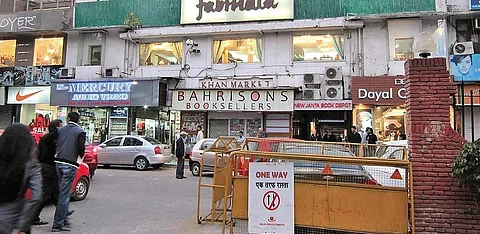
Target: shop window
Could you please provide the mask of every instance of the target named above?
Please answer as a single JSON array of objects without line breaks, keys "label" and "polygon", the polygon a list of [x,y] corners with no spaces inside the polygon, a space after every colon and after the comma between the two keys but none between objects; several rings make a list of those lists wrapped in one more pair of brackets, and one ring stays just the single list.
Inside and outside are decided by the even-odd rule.
[{"label": "shop window", "polygon": [[307,35],[303,36],[293,36],[293,61],[329,61],[344,60],[344,47],[345,41],[342,35]]},{"label": "shop window", "polygon": [[405,61],[405,60],[414,58],[413,46],[414,38],[396,38],[395,41],[395,53],[394,60],[397,61]]},{"label": "shop window", "polygon": [[140,44],[140,66],[151,66],[172,65],[178,65],[182,63],[183,43],[181,42],[165,42],[161,43],[156,43]]},{"label": "shop window", "polygon": [[219,64],[238,63],[261,63],[263,51],[262,40],[261,38],[251,38],[249,39],[225,40],[214,40],[213,49],[213,63]]},{"label": "shop window", "polygon": [[90,65],[100,65],[101,63],[102,47],[100,46],[91,46],[90,49]]},{"label": "shop window", "polygon": [[137,139],[128,137],[124,139],[123,147],[124,146],[142,146],[143,144],[143,142]]},{"label": "shop window", "polygon": [[0,67],[14,67],[15,63],[15,62],[16,40],[0,40]]},{"label": "shop window", "polygon": [[63,43],[64,39],[60,37],[61,38],[39,38],[35,39],[34,54],[34,66],[62,65],[63,61]]},{"label": "shop window", "polygon": [[112,139],[105,143],[106,146],[109,147],[113,147],[120,146],[120,145],[122,138],[120,137],[121,138],[116,138]]}]

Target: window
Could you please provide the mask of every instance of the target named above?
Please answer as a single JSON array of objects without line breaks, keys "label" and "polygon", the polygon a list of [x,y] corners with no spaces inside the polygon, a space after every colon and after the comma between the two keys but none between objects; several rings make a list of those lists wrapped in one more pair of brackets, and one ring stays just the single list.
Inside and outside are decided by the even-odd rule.
[{"label": "window", "polygon": [[107,147],[112,147],[119,146],[121,142],[122,138],[120,137],[121,138],[116,138],[112,139],[109,141],[105,143]]},{"label": "window", "polygon": [[102,47],[100,46],[91,46],[90,49],[90,65],[100,65],[101,63],[101,59]]},{"label": "window", "polygon": [[215,141],[205,141],[200,148],[200,150],[205,150],[209,148],[213,143]]},{"label": "window", "polygon": [[214,40],[213,51],[213,63],[219,64],[238,63],[261,63],[262,61],[263,48],[262,43],[262,39],[258,38],[251,38],[249,39],[227,40]]},{"label": "window", "polygon": [[143,137],[143,139],[144,139],[151,144],[154,145],[162,144],[161,142],[156,139],[149,137]]},{"label": "window", "polygon": [[62,65],[63,61],[63,43],[64,39],[60,37],[61,38],[39,38],[35,39],[34,54],[34,66],[57,65]]},{"label": "window", "polygon": [[345,41],[342,35],[307,35],[303,36],[293,36],[293,61],[327,61],[344,60],[344,47]]},{"label": "window", "polygon": [[0,40],[0,67],[14,67],[15,65],[16,45],[16,40]]},{"label": "window", "polygon": [[414,38],[396,38],[395,41],[395,53],[394,60],[397,61],[403,61],[409,59],[414,58],[413,46]]},{"label": "window", "polygon": [[181,42],[165,42],[161,43],[156,43],[140,44],[140,66],[151,66],[172,65],[178,65],[182,63],[183,43]]},{"label": "window", "polygon": [[143,142],[137,139],[128,137],[124,139],[123,147],[124,146],[142,146],[143,144]]}]

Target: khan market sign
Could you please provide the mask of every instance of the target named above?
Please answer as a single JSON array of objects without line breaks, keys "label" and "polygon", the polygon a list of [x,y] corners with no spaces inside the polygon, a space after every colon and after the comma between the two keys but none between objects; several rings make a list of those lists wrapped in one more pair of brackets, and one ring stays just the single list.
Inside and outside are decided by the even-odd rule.
[{"label": "khan market sign", "polygon": [[119,81],[85,82],[60,82],[63,80],[57,80],[51,85],[52,93],[52,97],[50,103],[53,106],[76,106],[80,107],[103,106],[158,106],[159,102],[159,80]]},{"label": "khan market sign", "polygon": [[294,90],[175,90],[173,98],[172,109],[179,111],[246,111],[289,112],[293,111]]},{"label": "khan market sign", "polygon": [[400,76],[372,76],[368,77],[352,77],[352,98],[353,104],[360,104],[383,105],[401,105],[405,104],[406,96],[405,81],[404,77]]},{"label": "khan market sign", "polygon": [[274,88],[274,81],[273,77],[253,77],[251,78],[232,78],[226,79],[210,78],[200,79],[198,88],[205,89],[263,89]]},{"label": "khan market sign", "polygon": [[254,21],[271,20],[294,19],[294,0],[181,0],[181,24],[217,23],[224,22]]},{"label": "khan market sign", "polygon": [[294,110],[310,110],[314,111],[319,110],[353,110],[353,105],[351,100],[332,101],[324,100],[297,100],[295,101],[294,102]]}]

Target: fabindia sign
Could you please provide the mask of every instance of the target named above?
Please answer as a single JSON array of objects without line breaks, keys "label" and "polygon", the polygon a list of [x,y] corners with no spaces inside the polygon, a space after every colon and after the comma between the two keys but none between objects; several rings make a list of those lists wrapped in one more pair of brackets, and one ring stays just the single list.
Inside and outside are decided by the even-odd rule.
[{"label": "fabindia sign", "polygon": [[179,111],[264,111],[289,112],[293,111],[294,90],[176,90],[174,93],[172,108]]},{"label": "fabindia sign", "polygon": [[182,0],[181,13],[181,24],[192,24],[205,23],[226,22],[252,21],[269,20],[294,19],[294,0]]},{"label": "fabindia sign", "polygon": [[126,81],[112,81],[90,82],[62,82],[60,81],[52,83],[52,96],[50,104],[54,106],[139,106],[158,106],[159,102],[159,84],[158,80]]}]

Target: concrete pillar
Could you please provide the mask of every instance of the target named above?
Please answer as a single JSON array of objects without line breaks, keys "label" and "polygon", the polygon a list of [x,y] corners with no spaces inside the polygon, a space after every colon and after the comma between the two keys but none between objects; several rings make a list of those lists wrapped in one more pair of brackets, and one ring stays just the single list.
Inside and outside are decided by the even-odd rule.
[{"label": "concrete pillar", "polygon": [[457,179],[452,176],[452,165],[466,139],[451,128],[450,121],[450,106],[452,102],[452,95],[456,93],[456,85],[452,82],[446,67],[446,60],[442,58],[431,58],[427,59],[413,59],[405,62],[407,98],[406,104],[407,112],[407,135],[410,159],[413,165],[413,189],[415,201],[415,228],[417,233],[480,233],[480,215],[473,215],[464,213],[469,209],[475,208],[474,199],[468,195],[465,189],[459,187]]}]

